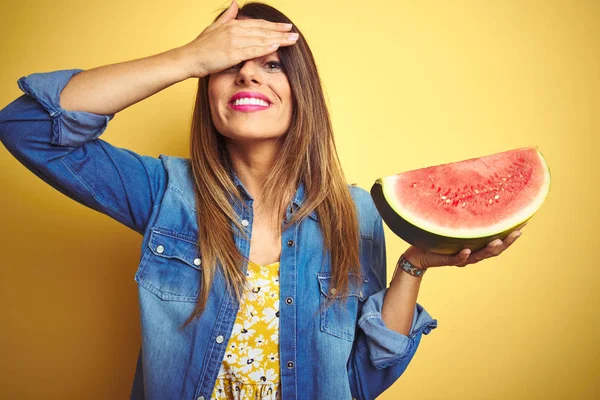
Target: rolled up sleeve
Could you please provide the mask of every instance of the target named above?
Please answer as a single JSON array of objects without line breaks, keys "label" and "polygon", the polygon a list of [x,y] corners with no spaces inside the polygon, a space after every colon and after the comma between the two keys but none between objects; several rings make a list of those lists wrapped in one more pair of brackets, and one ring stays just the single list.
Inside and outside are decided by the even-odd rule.
[{"label": "rolled up sleeve", "polygon": [[16,81],[20,89],[25,93],[0,110],[0,141],[19,162],[55,189],[82,204],[107,215],[142,234],[147,227],[152,210],[166,190],[167,178],[162,159],[138,154],[130,150],[117,147],[99,138],[115,114],[103,115],[82,111],[67,111],[60,106],[60,94],[73,76],[84,70],[78,69],[29,74]]},{"label": "rolled up sleeve", "polygon": [[46,73],[35,73],[20,78],[17,83],[21,90],[38,101],[52,118],[53,126],[51,140],[52,145],[77,147],[100,136],[105,130],[110,120],[114,118],[114,114],[102,115],[81,111],[72,111],[64,110],[60,105],[60,93],[74,75],[84,70],[78,69],[62,70]]},{"label": "rolled up sleeve", "polygon": [[390,366],[404,358],[411,357],[416,350],[416,342],[415,337],[423,334],[428,335],[432,329],[437,328],[437,323],[421,305],[416,303],[411,328],[408,336],[391,329],[386,326],[382,318],[381,312],[385,295],[387,288],[370,296],[366,301],[362,310],[363,313],[358,322],[359,326],[368,338],[367,343],[369,353],[369,357],[374,366],[379,369],[385,368]]},{"label": "rolled up sleeve", "polygon": [[416,303],[408,336],[387,327],[382,317],[381,313],[386,292],[386,258],[385,243],[382,220],[379,214],[375,221],[373,245],[373,254],[369,272],[368,291],[369,295],[359,309],[359,318],[357,324],[355,340],[351,356],[348,363],[348,368],[351,391],[355,399],[374,399],[390,387],[405,371],[416,352],[421,340],[422,336],[428,334],[437,327],[437,322],[420,304]]}]

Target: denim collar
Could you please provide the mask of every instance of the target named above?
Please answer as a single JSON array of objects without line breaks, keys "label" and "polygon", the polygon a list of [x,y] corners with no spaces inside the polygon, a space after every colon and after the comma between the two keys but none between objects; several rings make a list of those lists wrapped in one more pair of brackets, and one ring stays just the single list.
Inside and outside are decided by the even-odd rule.
[{"label": "denim collar", "polygon": [[[232,170],[230,175],[233,182],[240,192],[245,199],[253,201],[254,200],[248,192],[239,178],[236,173]],[[301,182],[297,189],[294,197],[293,202],[294,207],[299,208],[303,203],[305,199],[305,188],[303,183]],[[318,221],[318,217],[316,212],[314,209],[308,216],[316,221]],[[291,213],[288,208],[286,215],[286,219],[289,219]]]}]

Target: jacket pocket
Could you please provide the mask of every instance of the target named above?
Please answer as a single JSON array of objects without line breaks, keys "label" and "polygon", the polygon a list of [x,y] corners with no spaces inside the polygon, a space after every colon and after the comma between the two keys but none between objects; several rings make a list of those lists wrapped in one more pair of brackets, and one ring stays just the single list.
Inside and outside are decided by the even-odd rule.
[{"label": "jacket pocket", "polygon": [[160,230],[152,230],[141,262],[134,279],[140,285],[156,295],[163,300],[170,301],[197,302],[200,290],[201,270],[201,259],[198,246],[193,240],[184,238],[177,234]]},{"label": "jacket pocket", "polygon": [[[338,290],[331,285],[332,276],[330,272],[318,272],[317,274],[320,291],[320,304],[321,308],[320,317],[320,321],[321,331],[340,338],[350,341],[354,340],[358,309],[358,302],[364,300],[363,288],[350,284],[347,302],[339,298],[333,301],[329,307],[325,308],[328,297],[334,297]],[[364,278],[362,282],[368,282]]]}]

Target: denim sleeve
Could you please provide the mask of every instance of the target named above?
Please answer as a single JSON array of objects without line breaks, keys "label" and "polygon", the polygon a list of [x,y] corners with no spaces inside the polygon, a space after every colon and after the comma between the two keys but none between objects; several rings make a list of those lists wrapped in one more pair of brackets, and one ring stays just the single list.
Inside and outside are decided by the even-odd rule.
[{"label": "denim sleeve", "polygon": [[83,70],[72,69],[43,73],[35,73],[18,79],[18,86],[25,93],[0,110],[0,140],[6,148],[20,163],[55,189],[82,204],[109,216],[141,234],[145,231],[156,200],[161,198],[166,188],[166,173],[161,159],[137,154],[132,151],[116,147],[99,138],[114,115],[100,115],[88,112],[63,110],[60,105],[60,94],[71,78]]},{"label": "denim sleeve", "polygon": [[386,258],[385,243],[382,220],[378,214],[375,224],[373,251],[373,261],[371,267],[369,281],[369,291],[370,295],[359,310],[359,318],[356,330],[356,337],[348,364],[348,368],[351,391],[355,399],[374,399],[391,386],[403,373],[412,359],[419,345],[423,334],[428,335],[432,329],[437,328],[437,323],[420,304],[416,303],[412,322],[408,336],[386,327],[381,315],[384,297],[387,291],[386,284]]}]

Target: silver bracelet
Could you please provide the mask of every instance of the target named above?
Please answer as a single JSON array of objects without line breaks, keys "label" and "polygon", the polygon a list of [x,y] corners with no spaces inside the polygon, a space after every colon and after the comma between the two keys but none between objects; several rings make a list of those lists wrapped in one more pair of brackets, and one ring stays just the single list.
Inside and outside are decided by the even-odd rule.
[{"label": "silver bracelet", "polygon": [[411,275],[415,277],[422,277],[426,270],[427,269],[422,269],[415,266],[408,261],[403,254],[398,261],[397,266],[395,267],[399,267],[406,272]]}]

